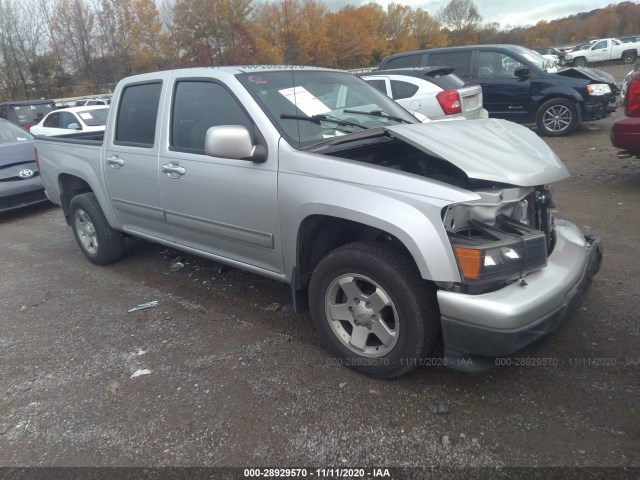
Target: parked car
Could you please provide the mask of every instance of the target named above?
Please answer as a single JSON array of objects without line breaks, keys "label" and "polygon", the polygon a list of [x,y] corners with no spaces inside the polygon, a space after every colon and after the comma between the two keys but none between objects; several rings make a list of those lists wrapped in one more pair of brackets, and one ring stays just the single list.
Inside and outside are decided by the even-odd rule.
[{"label": "parked car", "polygon": [[600,39],[578,50],[577,49],[565,55],[565,64],[579,67],[583,67],[592,62],[613,61],[621,61],[624,63],[633,63],[640,54],[640,43],[624,43],[618,39],[614,38],[608,38],[604,39]]},{"label": "parked car", "polygon": [[105,106],[90,106],[86,107],[73,107],[54,111],[50,113],[37,124],[31,128],[31,132],[35,135],[42,135],[46,136],[55,135],[63,135],[71,133],[74,131],[97,132],[104,131],[109,107]]},{"label": "parked car", "polygon": [[83,99],[76,101],[75,106],[84,106],[105,105],[110,105],[111,99],[109,98],[90,98],[88,99]]},{"label": "parked car", "polygon": [[622,154],[632,154],[640,157],[640,70],[633,72],[628,84],[624,101],[625,105],[625,117],[615,122],[612,126],[610,137],[614,146],[623,150]]},{"label": "parked car", "polygon": [[0,117],[20,126],[27,131],[34,125],[41,121],[44,116],[56,108],[54,100],[31,100],[25,101],[4,102],[0,103]]},{"label": "parked car", "polygon": [[628,86],[629,83],[632,77],[635,73],[635,72],[640,71],[640,62],[638,62],[632,70],[626,75],[621,84],[620,92],[621,100],[624,100]]},{"label": "parked car", "polygon": [[631,36],[626,36],[620,37],[617,39],[624,43],[631,43],[640,42],[640,35],[629,35]]},{"label": "parked car", "polygon": [[478,85],[470,85],[453,73],[453,68],[447,67],[426,67],[424,68],[387,70],[358,74],[368,83],[387,95],[409,111],[421,113],[431,120],[458,118],[474,119],[488,117],[487,111],[482,106],[482,88]]},{"label": "parked car", "polygon": [[540,134],[551,136],[562,136],[572,133],[581,121],[590,121],[607,117],[616,107],[616,96],[618,88],[612,76],[598,70],[569,68],[558,71],[548,67],[548,61],[532,50],[514,45],[479,45],[471,46],[444,48],[403,53],[385,57],[379,66],[379,70],[422,66],[445,65],[455,68],[456,74],[468,82],[481,85],[483,92],[483,104],[491,117],[507,119],[519,123],[536,123]]},{"label": "parked car", "polygon": [[553,66],[566,64],[564,58],[566,53],[554,47],[540,47],[532,49],[537,52],[545,58],[551,61]]},{"label": "parked car", "polygon": [[4,119],[0,119],[0,212],[7,211],[28,206],[47,201],[44,191],[35,154],[35,147],[33,135],[16,125]]},{"label": "parked car", "polygon": [[496,366],[494,357],[512,354],[555,331],[567,314],[581,302],[601,262],[602,243],[596,236],[585,237],[573,223],[553,220],[550,184],[568,178],[569,172],[548,145],[531,130],[508,121],[492,119],[422,123],[387,96],[350,73],[324,69],[285,69],[221,67],[158,72],[126,78],[117,84],[105,133],[78,133],[73,137],[36,137],[46,194],[61,207],[84,256],[98,266],[119,260],[124,254],[124,235],[137,236],[225,263],[290,284],[296,311],[308,303],[316,331],[328,348],[350,368],[379,377],[401,376],[432,355],[438,343],[444,343],[443,366],[476,371]]}]

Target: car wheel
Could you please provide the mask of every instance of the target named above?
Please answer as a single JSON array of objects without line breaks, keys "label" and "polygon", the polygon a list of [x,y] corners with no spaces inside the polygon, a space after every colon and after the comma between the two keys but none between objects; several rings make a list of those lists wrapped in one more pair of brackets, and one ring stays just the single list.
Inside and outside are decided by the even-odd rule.
[{"label": "car wheel", "polygon": [[586,65],[586,59],[581,57],[574,60],[574,66],[577,67],[585,67]]},{"label": "car wheel", "polygon": [[636,53],[634,52],[625,52],[622,57],[622,62],[625,63],[632,63],[635,61],[636,57]]},{"label": "car wheel", "polygon": [[93,263],[97,265],[105,265],[113,262],[121,258],[124,252],[124,241],[122,233],[111,228],[96,198],[94,193],[85,193],[74,196],[70,203],[71,225],[76,239],[84,255]]},{"label": "car wheel", "polygon": [[576,128],[578,124],[578,118],[576,106],[573,102],[562,98],[554,98],[544,103],[538,110],[536,117],[536,121],[540,134],[547,136],[564,136],[573,132]]},{"label": "car wheel", "polygon": [[441,334],[435,287],[422,279],[410,255],[390,246],[373,242],[356,242],[337,248],[321,260],[312,275],[309,291],[310,310],[316,331],[330,351],[340,359],[341,363],[357,371],[376,377],[391,378],[402,375],[415,367],[421,358],[431,353]]}]

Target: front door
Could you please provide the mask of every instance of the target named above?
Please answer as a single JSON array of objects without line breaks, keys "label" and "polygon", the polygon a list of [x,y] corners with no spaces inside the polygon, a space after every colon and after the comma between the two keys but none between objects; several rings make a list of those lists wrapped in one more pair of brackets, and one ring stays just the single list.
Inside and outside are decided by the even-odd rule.
[{"label": "front door", "polygon": [[478,63],[476,77],[470,81],[482,85],[484,107],[489,113],[490,117],[506,119],[514,122],[523,123],[530,121],[530,108],[531,98],[529,77],[520,78],[515,76],[515,69],[526,66],[511,56],[501,52],[491,51],[480,51],[478,55]]},{"label": "front door", "polygon": [[170,132],[169,147],[161,152],[160,165],[160,185],[163,196],[166,217],[177,243],[198,250],[278,273],[283,272],[277,196],[277,151],[270,151],[266,163],[256,163],[246,160],[229,159],[209,156],[204,153],[205,134],[209,127],[224,125],[241,125],[248,129],[255,144],[258,131],[250,118],[235,97],[225,86],[212,80],[175,79],[174,97],[169,126]]}]

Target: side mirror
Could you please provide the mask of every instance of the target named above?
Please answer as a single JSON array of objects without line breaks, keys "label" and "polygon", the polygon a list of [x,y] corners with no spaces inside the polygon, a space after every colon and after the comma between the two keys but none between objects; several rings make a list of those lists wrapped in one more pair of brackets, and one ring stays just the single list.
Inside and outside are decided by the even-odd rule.
[{"label": "side mirror", "polygon": [[528,67],[519,67],[515,69],[514,74],[516,77],[520,78],[524,78],[530,76],[530,72]]},{"label": "side mirror", "polygon": [[267,151],[265,147],[261,145],[253,146],[250,134],[246,127],[238,125],[226,125],[224,126],[215,126],[208,129],[205,136],[205,153],[210,156],[232,159],[246,160],[261,163],[267,160]]},{"label": "side mirror", "polygon": [[79,124],[74,122],[75,123],[71,123],[66,127],[69,129],[78,130],[82,129],[81,128]]}]

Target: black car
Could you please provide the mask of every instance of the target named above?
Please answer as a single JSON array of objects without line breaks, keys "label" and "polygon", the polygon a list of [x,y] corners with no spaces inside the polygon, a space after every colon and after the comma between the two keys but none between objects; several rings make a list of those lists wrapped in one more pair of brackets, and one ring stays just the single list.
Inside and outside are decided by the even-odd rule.
[{"label": "black car", "polygon": [[541,134],[552,136],[563,136],[572,133],[581,121],[597,120],[608,116],[615,110],[618,88],[613,77],[602,71],[584,68],[567,68],[559,71],[555,68],[550,68],[546,59],[530,49],[514,45],[479,45],[471,46],[443,48],[403,53],[385,57],[378,68],[389,69],[443,65],[453,67],[457,75],[468,81],[482,86],[484,107],[489,113],[490,117],[507,119],[519,123],[536,123]]},{"label": "black car", "polygon": [[47,201],[40,176],[35,154],[35,147],[33,136],[18,126],[0,118],[0,212],[11,210]]}]

